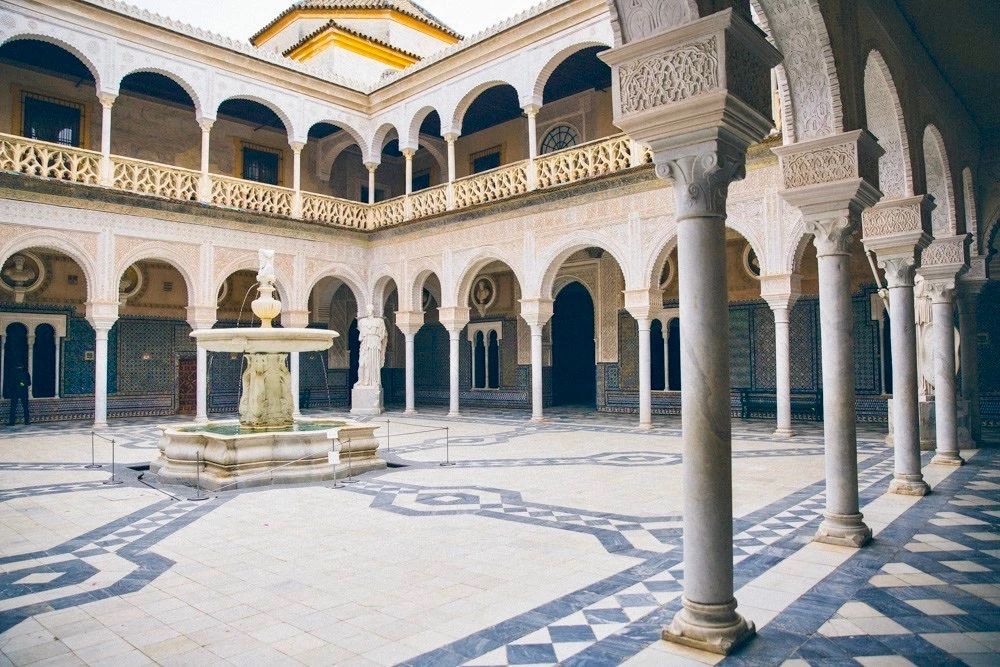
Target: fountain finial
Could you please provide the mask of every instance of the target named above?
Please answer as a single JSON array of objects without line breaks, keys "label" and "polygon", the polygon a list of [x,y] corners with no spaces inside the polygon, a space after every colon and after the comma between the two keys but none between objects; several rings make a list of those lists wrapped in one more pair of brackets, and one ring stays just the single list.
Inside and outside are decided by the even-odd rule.
[{"label": "fountain finial", "polygon": [[259,269],[257,276],[259,297],[251,303],[251,308],[254,313],[261,321],[261,328],[271,328],[271,321],[281,313],[281,302],[272,297],[275,288],[274,249],[259,249]]}]

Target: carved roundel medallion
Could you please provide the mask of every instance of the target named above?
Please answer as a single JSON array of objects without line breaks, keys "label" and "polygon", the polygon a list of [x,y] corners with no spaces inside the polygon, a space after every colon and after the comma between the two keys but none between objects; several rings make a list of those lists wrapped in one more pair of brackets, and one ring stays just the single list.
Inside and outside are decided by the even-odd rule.
[{"label": "carved roundel medallion", "polygon": [[751,245],[747,243],[743,252],[743,267],[746,273],[752,278],[756,280],[760,280],[761,270],[759,260]]},{"label": "carved roundel medallion", "polygon": [[45,265],[38,256],[30,252],[22,251],[11,256],[0,269],[0,286],[6,290],[17,293],[22,295],[36,290],[41,287],[44,282],[46,275]]},{"label": "carved roundel medallion", "polygon": [[488,308],[492,306],[496,299],[496,295],[497,291],[495,283],[491,277],[487,276],[481,276],[475,282],[473,286],[471,297],[472,302],[481,316],[483,316]]}]

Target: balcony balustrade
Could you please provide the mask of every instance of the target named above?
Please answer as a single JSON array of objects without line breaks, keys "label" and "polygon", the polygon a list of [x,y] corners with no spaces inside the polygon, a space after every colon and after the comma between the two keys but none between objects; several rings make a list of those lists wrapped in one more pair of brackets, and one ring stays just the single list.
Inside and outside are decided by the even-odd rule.
[{"label": "balcony balustrade", "polygon": [[[522,195],[533,189],[548,189],[621,172],[649,162],[648,150],[633,143],[623,134],[511,164],[371,205],[316,193],[301,192],[301,215],[295,215],[297,192],[292,189],[215,174],[208,174],[209,203],[215,206],[296,218],[328,226],[368,231],[396,226],[409,221],[440,215],[448,211],[484,205]],[[98,152],[35,140],[13,135],[0,134],[0,171],[102,187],[102,155]],[[200,201],[202,176],[201,172],[115,155],[110,156],[111,185],[113,189],[172,200]],[[641,152],[633,158],[633,149]]]}]

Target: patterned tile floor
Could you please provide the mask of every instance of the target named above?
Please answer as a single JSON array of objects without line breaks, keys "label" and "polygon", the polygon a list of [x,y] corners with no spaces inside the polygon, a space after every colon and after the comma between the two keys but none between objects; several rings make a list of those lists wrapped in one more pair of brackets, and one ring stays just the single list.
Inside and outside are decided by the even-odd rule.
[{"label": "patterned tile floor", "polygon": [[[660,641],[659,631],[679,608],[683,585],[680,420],[660,417],[652,431],[634,429],[635,416],[601,415],[569,409],[550,412],[548,424],[532,424],[520,413],[470,412],[452,421],[437,413],[391,414],[379,432],[390,468],[337,487],[330,483],[225,493],[196,502],[194,489],[159,486],[142,469],[156,453],[157,419],[114,423],[99,435],[114,440],[116,484],[110,484],[110,441],[92,439],[99,468],[90,470],[92,438],[88,424],[33,425],[0,431],[0,664],[96,664],[619,665],[717,664],[720,658]],[[859,424],[859,487],[864,514],[877,536],[872,545],[857,551],[810,542],[824,505],[822,424],[802,423],[795,438],[775,440],[766,421],[734,421],[734,565],[739,610],[758,625],[758,638],[724,664],[1000,665],[1000,450],[968,451],[969,464],[957,469],[924,464],[935,493],[921,499],[886,495],[893,459],[879,428]]]}]

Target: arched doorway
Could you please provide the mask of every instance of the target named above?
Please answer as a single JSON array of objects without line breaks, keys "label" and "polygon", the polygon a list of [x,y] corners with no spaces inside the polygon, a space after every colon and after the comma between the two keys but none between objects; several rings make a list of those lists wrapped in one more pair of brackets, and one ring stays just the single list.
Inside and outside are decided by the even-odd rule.
[{"label": "arched doorway", "polygon": [[13,397],[14,375],[16,369],[20,366],[28,369],[28,362],[27,329],[25,325],[20,323],[11,323],[4,332],[3,385],[3,397],[9,399]]},{"label": "arched doorway", "polygon": [[581,283],[574,281],[565,286],[555,298],[552,323],[553,402],[557,405],[579,405],[594,406],[596,399],[596,367],[594,333],[594,304],[589,292]]},{"label": "arched doorway", "polygon": [[49,324],[41,324],[36,327],[34,344],[32,348],[32,361],[30,367],[32,371],[32,391],[31,395],[35,398],[50,398],[56,396],[56,350],[57,340],[54,327]]}]

